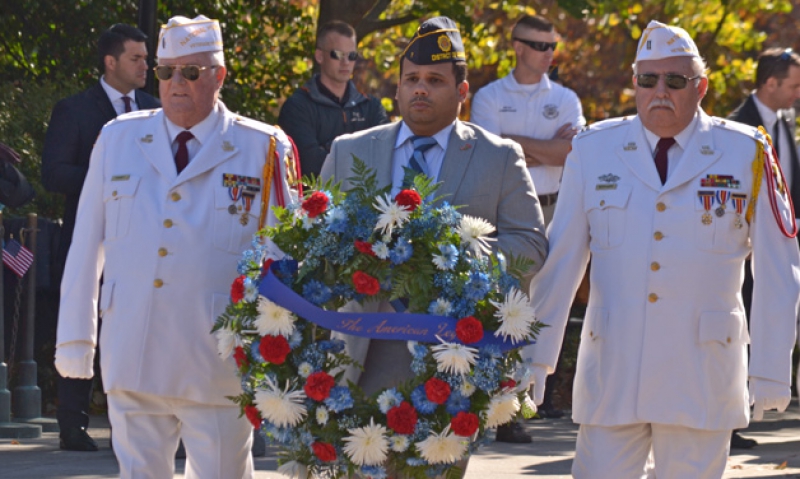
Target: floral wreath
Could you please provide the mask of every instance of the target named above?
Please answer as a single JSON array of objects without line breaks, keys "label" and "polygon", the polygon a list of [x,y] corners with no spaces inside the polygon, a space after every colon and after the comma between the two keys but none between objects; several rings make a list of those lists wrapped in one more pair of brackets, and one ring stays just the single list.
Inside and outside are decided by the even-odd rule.
[{"label": "floral wreath", "polygon": [[[238,276],[231,287],[231,302],[214,326],[221,356],[235,358],[244,393],[232,399],[266,440],[282,449],[278,472],[303,479],[310,476],[387,478],[387,474],[419,478],[460,474],[456,464],[486,442],[485,430],[510,421],[516,415],[532,416],[536,408],[518,384],[525,384],[530,372],[520,359],[519,348],[534,339],[541,326],[534,318],[527,296],[519,290],[522,274],[532,266],[532,261],[491,252],[487,239],[495,228],[483,219],[462,215],[448,203],[422,200],[432,197],[438,185],[422,175],[413,178],[413,189],[404,189],[392,200],[388,188],[378,189],[374,172],[356,157],[347,195],[331,182],[314,181],[301,204],[276,209],[277,225],[258,232],[238,263]],[[344,341],[332,339],[329,330],[314,323],[317,313],[331,315],[349,301],[390,301],[396,310],[427,314],[428,318],[451,321],[453,335],[408,342],[414,379],[368,396],[353,382],[343,383],[344,367],[361,367],[344,352]],[[304,318],[281,305],[289,297],[304,304]],[[288,256],[279,262],[268,259],[271,241]]]}]

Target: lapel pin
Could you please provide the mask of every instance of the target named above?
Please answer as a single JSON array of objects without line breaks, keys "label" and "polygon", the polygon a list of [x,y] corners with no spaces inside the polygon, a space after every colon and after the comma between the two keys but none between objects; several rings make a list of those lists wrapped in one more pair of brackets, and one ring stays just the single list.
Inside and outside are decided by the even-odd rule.
[{"label": "lapel pin", "polygon": [[233,151],[235,148],[234,146],[227,141],[224,141],[222,147],[223,150],[227,152]]},{"label": "lapel pin", "polygon": [[637,146],[636,143],[632,142],[630,142],[624,146],[623,149],[626,151],[635,151],[637,150]]},{"label": "lapel pin", "polygon": [[713,150],[710,146],[706,145],[702,145],[700,153],[704,155],[713,155],[714,151]]},{"label": "lapel pin", "polygon": [[460,149],[461,151],[465,151],[471,149],[472,147],[472,145],[468,143],[465,143]]},{"label": "lapel pin", "polygon": [[140,141],[144,143],[152,143],[153,139],[153,137],[151,134],[147,134],[147,135],[141,138]]}]

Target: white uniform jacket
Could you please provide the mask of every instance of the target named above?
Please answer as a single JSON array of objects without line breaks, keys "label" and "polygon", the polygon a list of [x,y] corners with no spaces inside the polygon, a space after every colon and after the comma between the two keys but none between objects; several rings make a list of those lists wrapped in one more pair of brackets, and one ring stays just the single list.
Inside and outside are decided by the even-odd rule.
[{"label": "white uniform jacket", "polygon": [[[561,193],[549,232],[551,247],[549,258],[531,285],[532,303],[538,319],[547,324],[536,344],[525,350],[533,362],[555,367],[571,301],[591,254],[591,295],[582,331],[573,396],[573,418],[577,423],[606,426],[653,422],[712,430],[738,429],[748,424],[747,345],[751,345],[749,375],[790,384],[790,362],[800,287],[800,255],[796,241],[783,236],[771,209],[766,183],[762,181],[754,218],[748,225],[744,217],[753,192],[752,164],[756,154],[755,129],[741,124],[710,117],[699,111],[696,129],[674,171],[662,187],[639,117],[601,122],[576,137],[566,163]],[[740,292],[744,260],[751,253],[755,281],[749,334]],[[717,201],[707,212],[701,194],[746,195],[741,216],[731,198],[717,216]],[[786,197],[778,196],[777,208],[787,224],[791,221]]]},{"label": "white uniform jacket", "polygon": [[[79,204],[74,238],[67,260],[62,289],[57,345],[77,341],[97,342],[98,282],[104,275],[99,307],[103,320],[101,335],[101,366],[105,391],[123,390],[180,398],[208,404],[231,405],[226,397],[242,393],[232,358],[223,361],[218,355],[216,338],[210,332],[217,317],[226,307],[241,253],[248,248],[258,227],[262,193],[268,189],[262,177],[272,135],[277,138],[278,185],[272,182],[269,205],[275,205],[277,196],[290,194],[285,171],[291,146],[285,134],[271,126],[233,114],[219,101],[216,108],[221,115],[216,133],[208,139],[181,174],[177,175],[162,109],[143,111],[112,121],[103,128],[94,149]],[[260,189],[252,200],[246,224],[242,220],[242,211],[229,212],[230,207],[244,204],[232,199],[230,188],[223,183],[224,174],[240,175],[260,182]],[[270,211],[268,224],[275,222]]]}]

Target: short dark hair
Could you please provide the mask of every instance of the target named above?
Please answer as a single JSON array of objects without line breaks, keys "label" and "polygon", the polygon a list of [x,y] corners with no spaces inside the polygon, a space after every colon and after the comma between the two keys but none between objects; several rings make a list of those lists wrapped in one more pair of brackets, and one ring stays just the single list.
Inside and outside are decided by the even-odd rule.
[{"label": "short dark hair", "polygon": [[[455,79],[455,84],[458,85],[463,82],[467,80],[467,63],[464,61],[458,61],[452,62],[453,68],[453,72]],[[403,60],[407,57],[400,57],[400,78],[402,78],[403,68]]]},{"label": "short dark hair", "polygon": [[330,33],[336,33],[345,37],[356,39],[356,33],[353,27],[349,24],[342,21],[335,20],[327,23],[320,27],[317,34],[316,48],[320,49],[322,47],[322,43]]},{"label": "short dark hair", "polygon": [[127,41],[146,42],[147,37],[142,31],[135,27],[123,24],[115,24],[100,35],[98,42],[99,67],[101,72],[105,72],[105,57],[110,55],[117,59],[125,50],[124,43]]},{"label": "short dark hair", "polygon": [[800,67],[800,56],[789,48],[785,49],[779,48],[771,48],[759,54],[756,72],[756,88],[763,86],[769,79],[774,77],[778,80],[782,80],[788,77],[789,66],[795,66]]},{"label": "short dark hair", "polygon": [[512,30],[512,35],[516,35],[520,29],[531,29],[543,32],[552,32],[554,29],[554,25],[550,21],[543,17],[538,15],[525,15],[517,21]]}]

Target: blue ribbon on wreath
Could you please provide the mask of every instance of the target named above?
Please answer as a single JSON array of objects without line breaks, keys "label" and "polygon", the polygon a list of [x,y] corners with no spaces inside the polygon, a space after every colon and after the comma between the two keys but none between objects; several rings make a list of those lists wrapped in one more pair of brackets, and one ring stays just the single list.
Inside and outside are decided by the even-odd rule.
[{"label": "blue ribbon on wreath", "polygon": [[[425,343],[440,343],[437,336],[448,342],[460,343],[455,332],[458,319],[436,315],[412,313],[389,313],[385,312],[375,313],[332,311],[322,309],[308,301],[285,284],[278,278],[273,270],[279,270],[281,261],[273,263],[263,277],[259,286],[259,293],[271,301],[303,318],[324,328],[346,334],[374,339],[393,340],[412,340]],[[497,345],[503,351],[508,351],[525,345],[520,343],[514,344],[504,341],[502,337],[495,337],[493,331],[486,330],[481,340],[468,346],[478,348],[488,345]]]}]

